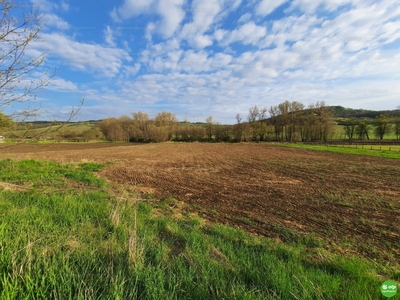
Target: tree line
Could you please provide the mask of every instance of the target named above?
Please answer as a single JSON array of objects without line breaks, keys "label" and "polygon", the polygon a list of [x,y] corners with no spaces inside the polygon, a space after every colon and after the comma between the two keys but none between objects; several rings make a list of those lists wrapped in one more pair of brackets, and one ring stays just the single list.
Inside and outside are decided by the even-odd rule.
[{"label": "tree line", "polygon": [[193,124],[186,121],[179,123],[174,113],[165,111],[157,114],[154,118],[150,118],[148,114],[143,112],[134,112],[129,116],[124,116],[117,118],[108,118],[101,121],[98,126],[108,141],[153,142],[175,141],[192,142],[196,141],[205,142],[229,142],[272,141],[312,141],[327,140],[332,138],[335,124],[332,113],[322,100],[305,108],[305,104],[298,102],[285,101],[268,109],[252,106],[244,120],[240,114],[236,115],[236,125],[223,125],[213,121],[213,117],[209,116],[202,124]]},{"label": "tree line", "polygon": [[351,118],[344,122],[344,129],[346,137],[350,140],[355,139],[365,139],[369,140],[373,134],[377,139],[383,139],[386,134],[395,133],[396,139],[400,139],[400,116],[392,117],[386,114],[382,114],[371,120],[365,118],[363,119]]},{"label": "tree line", "polygon": [[[335,133],[336,122],[331,107],[327,107],[322,100],[306,107],[303,103],[295,101],[285,101],[275,106],[268,108],[250,107],[246,116],[236,115],[235,125],[223,125],[214,121],[211,115],[203,122],[194,124],[187,121],[179,122],[174,113],[165,111],[158,113],[153,119],[145,112],[137,112],[117,118],[113,117],[102,120],[95,127],[82,132],[76,132],[72,130],[67,130],[59,133],[58,139],[82,141],[105,139],[109,141],[150,142],[180,141],[185,142],[226,142],[279,141],[294,142],[299,141],[306,142],[331,141]],[[392,132],[400,140],[400,117],[382,114],[373,119],[346,118],[338,120],[343,127],[343,137],[350,139],[369,139],[373,138],[382,139]],[[0,128],[6,128],[10,130],[17,125],[11,119],[0,112]],[[7,136],[12,137],[10,132]]]},{"label": "tree line", "polygon": [[[396,110],[387,110],[377,111],[373,110],[357,109],[347,108],[340,106],[331,106],[330,108],[334,116],[334,117],[349,118],[354,118],[361,119],[365,118],[370,119],[374,119],[383,114],[392,117],[399,117],[400,115],[400,107]],[[339,119],[339,125],[342,125],[340,121]]]}]

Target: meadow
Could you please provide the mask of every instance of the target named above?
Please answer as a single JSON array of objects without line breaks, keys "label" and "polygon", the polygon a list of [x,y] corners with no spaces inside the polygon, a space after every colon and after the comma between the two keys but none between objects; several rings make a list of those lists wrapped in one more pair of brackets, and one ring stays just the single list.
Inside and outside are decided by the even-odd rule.
[{"label": "meadow", "polygon": [[371,156],[387,158],[400,159],[400,145],[380,145],[358,144],[324,144],[320,145],[302,144],[285,144],[277,143],[273,145],[279,146],[286,147],[307,149],[312,150],[332,152],[347,154]]}]

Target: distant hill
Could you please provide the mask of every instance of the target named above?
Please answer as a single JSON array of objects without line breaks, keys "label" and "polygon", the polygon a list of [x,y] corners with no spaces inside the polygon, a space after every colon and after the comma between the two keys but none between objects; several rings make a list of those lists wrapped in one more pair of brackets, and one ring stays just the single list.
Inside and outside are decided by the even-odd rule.
[{"label": "distant hill", "polygon": [[387,110],[379,111],[360,109],[355,109],[347,108],[340,106],[329,106],[330,109],[332,113],[335,118],[372,118],[372,119],[382,114],[385,114],[393,117],[398,116],[400,116],[400,110]]},{"label": "distant hill", "polygon": [[[378,111],[374,110],[358,109],[346,108],[342,106],[328,106],[333,115],[335,119],[360,118],[360,119],[364,118],[373,119],[382,114],[385,114],[393,117],[400,116],[400,109],[394,110],[386,110]],[[65,123],[72,124],[81,124],[88,123],[92,125],[96,124],[102,121],[102,119],[97,120],[90,120],[73,122],[69,122],[57,121],[56,124],[61,124]],[[35,128],[47,126],[53,124],[54,126],[54,122],[48,121],[33,121],[28,123],[33,124]],[[198,125],[205,125],[205,122],[188,122],[189,124]],[[180,121],[179,124],[181,125],[186,124],[186,121]],[[269,120],[271,118],[267,118],[263,121]],[[304,112],[308,112],[308,109],[305,109]]]},{"label": "distant hill", "polygon": [[38,124],[44,124],[48,125],[61,124],[65,123],[68,124],[73,124],[90,123],[97,123],[102,121],[102,119],[98,120],[94,120],[78,121],[75,122],[73,121],[65,122],[67,121],[43,121],[43,120],[27,122],[27,123]]}]

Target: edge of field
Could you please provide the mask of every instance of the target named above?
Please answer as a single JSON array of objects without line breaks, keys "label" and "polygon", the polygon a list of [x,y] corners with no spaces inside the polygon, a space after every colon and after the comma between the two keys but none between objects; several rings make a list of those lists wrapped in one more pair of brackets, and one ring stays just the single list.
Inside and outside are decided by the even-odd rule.
[{"label": "edge of field", "polygon": [[346,154],[372,156],[376,157],[387,158],[400,159],[400,151],[377,150],[373,149],[372,150],[368,149],[362,149],[353,147],[345,146],[347,147],[341,146],[334,146],[318,145],[298,144],[290,143],[286,144],[278,143],[272,143],[271,145],[282,147],[297,148],[311,150],[330,152]]}]

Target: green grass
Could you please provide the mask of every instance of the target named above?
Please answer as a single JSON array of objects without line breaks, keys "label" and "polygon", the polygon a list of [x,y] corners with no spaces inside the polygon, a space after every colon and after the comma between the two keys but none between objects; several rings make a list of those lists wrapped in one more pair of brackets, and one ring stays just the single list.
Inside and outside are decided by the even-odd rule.
[{"label": "green grass", "polygon": [[[348,154],[363,155],[379,157],[388,158],[400,159],[400,151],[379,150],[379,146],[374,145],[372,150],[370,150],[370,146],[364,146],[364,149],[361,149],[359,144],[358,148],[355,148],[355,145],[348,147],[348,145],[344,145],[342,148],[342,145],[334,146],[318,145],[296,144],[273,144],[276,145],[286,147],[299,148],[313,150],[332,152]],[[384,147],[390,147],[388,146],[381,146],[385,149]]]},{"label": "green grass", "polygon": [[[346,139],[348,138],[345,132],[345,126],[343,125],[334,125],[334,134],[333,139]],[[393,129],[393,124],[389,124],[391,125],[391,130],[387,133],[384,136],[384,140],[393,140],[397,138]],[[369,136],[372,138],[379,138],[374,135],[374,133],[373,127],[372,126],[371,129],[369,132]]]},{"label": "green grass", "polygon": [[[25,186],[25,190],[0,190],[0,299],[364,299],[380,299],[379,285],[386,279],[393,279],[393,274],[385,273],[385,269],[360,258],[336,256],[324,249],[321,240],[312,235],[305,235],[294,243],[276,243],[268,239],[249,235],[242,231],[216,224],[211,226],[194,214],[187,213],[176,200],[170,197],[161,202],[152,199],[146,200],[118,187],[108,187],[106,183],[92,174],[105,166],[91,163],[76,165],[29,160],[20,162],[3,159],[0,163],[0,181]],[[290,236],[294,234],[283,228],[278,228]],[[65,191],[62,186],[74,187]],[[385,274],[381,279],[378,274]]]},{"label": "green grass", "polygon": [[101,187],[105,187],[105,181],[97,177],[88,171],[96,171],[105,165],[89,163],[84,163],[79,165],[63,164],[47,161],[27,160],[19,162],[16,162],[10,159],[0,161],[0,181],[5,181],[19,185],[31,185],[34,187],[43,187],[43,186],[56,188],[65,187],[65,180],[68,178],[73,180],[82,185]]},{"label": "green grass", "polygon": [[20,129],[7,131],[3,134],[6,136],[10,134],[14,134],[17,136],[22,137],[43,135],[47,137],[53,138],[68,131],[73,131],[79,133],[81,133],[94,127],[94,124],[85,122],[86,123],[69,123],[61,125],[46,125],[40,128],[34,128],[27,126],[23,129]]}]

